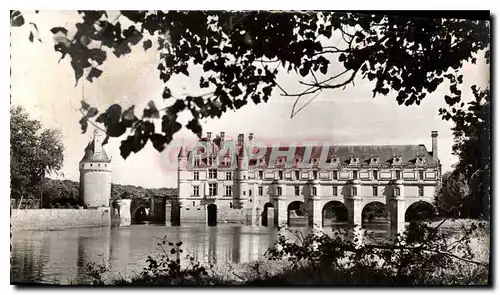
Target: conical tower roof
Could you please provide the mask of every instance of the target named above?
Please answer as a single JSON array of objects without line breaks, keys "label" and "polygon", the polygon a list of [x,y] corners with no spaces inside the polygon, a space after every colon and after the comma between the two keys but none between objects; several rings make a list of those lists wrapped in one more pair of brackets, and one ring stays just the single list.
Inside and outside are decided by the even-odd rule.
[{"label": "conical tower roof", "polygon": [[85,149],[85,153],[80,163],[85,162],[104,162],[108,163],[111,161],[109,157],[107,155],[104,149],[105,148],[101,148],[101,152],[99,153],[95,153],[95,140],[91,140]]},{"label": "conical tower roof", "polygon": [[85,153],[80,163],[85,162],[104,162],[109,163],[111,160],[107,155],[102,145],[103,141],[104,134],[96,128],[94,131],[94,136],[92,140],[85,149]]}]

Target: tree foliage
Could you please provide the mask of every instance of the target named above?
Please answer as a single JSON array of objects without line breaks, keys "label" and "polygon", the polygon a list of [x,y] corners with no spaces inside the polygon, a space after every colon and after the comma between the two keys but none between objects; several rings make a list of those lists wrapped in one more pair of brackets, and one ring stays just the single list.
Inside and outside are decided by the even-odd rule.
[{"label": "tree foliage", "polygon": [[[81,206],[85,205],[81,201],[79,187],[79,182],[70,180],[46,179],[43,184],[43,208],[49,208],[57,206],[55,204],[64,205],[68,203],[72,206]],[[115,184],[111,184],[111,200],[120,199],[144,199],[153,197],[170,198],[176,195],[176,189],[172,188],[146,188],[139,186]]]},{"label": "tree foliage", "polygon": [[[460,69],[465,62],[475,63],[479,52],[483,51],[489,64],[489,22],[464,19],[448,19],[420,17],[391,14],[384,15],[378,14],[335,12],[283,12],[277,13],[261,11],[228,12],[216,11],[121,11],[117,17],[109,17],[106,11],[79,11],[82,21],[76,24],[76,33],[71,36],[63,25],[51,29],[56,41],[54,49],[61,53],[61,57],[70,59],[77,83],[83,77],[92,82],[102,74],[102,66],[110,52],[119,57],[129,54],[134,46],[156,51],[161,59],[157,67],[159,78],[166,84],[162,96],[171,105],[159,110],[152,100],[139,118],[133,108],[123,109],[116,104],[101,112],[85,103],[81,107],[85,115],[80,122],[85,132],[89,120],[99,113],[96,122],[104,124],[109,137],[129,136],[121,143],[121,154],[125,158],[132,152],[139,152],[149,140],[159,152],[183,126],[177,121],[179,112],[188,111],[193,118],[184,126],[200,137],[202,130],[200,119],[219,117],[228,110],[236,110],[251,102],[256,104],[266,102],[275,92],[295,98],[292,116],[302,109],[296,106],[298,101],[327,89],[346,88],[357,76],[373,81],[373,95],[397,92],[397,103],[408,106],[419,103],[446,81],[450,86],[450,93],[443,99],[452,107],[460,103],[462,94],[459,89],[463,79]],[[195,93],[184,96],[174,96],[168,83],[174,75],[190,76],[200,68],[199,85],[206,93]],[[278,74],[292,74],[299,77],[304,90],[298,93],[291,93],[279,84]],[[332,63],[338,63],[344,68],[339,72],[333,72]],[[156,130],[153,119],[161,120],[161,130]]]},{"label": "tree foliage", "polygon": [[11,197],[16,198],[27,198],[40,197],[39,192],[44,178],[47,174],[59,171],[62,168],[64,147],[61,141],[61,135],[59,130],[49,129],[43,129],[39,121],[30,119],[28,114],[21,106],[11,107],[10,114],[10,128],[11,148],[10,153],[11,165],[10,169],[11,173]]},{"label": "tree foliage", "polygon": [[469,188],[466,208],[471,211],[467,213],[474,217],[482,216],[484,218],[489,219],[490,209],[491,183],[491,101],[489,89],[481,90],[473,86],[472,89],[475,99],[466,105],[462,103],[462,107],[453,110],[453,120],[456,125],[452,128],[455,139],[452,152],[460,158],[455,168],[454,174],[463,176]]}]

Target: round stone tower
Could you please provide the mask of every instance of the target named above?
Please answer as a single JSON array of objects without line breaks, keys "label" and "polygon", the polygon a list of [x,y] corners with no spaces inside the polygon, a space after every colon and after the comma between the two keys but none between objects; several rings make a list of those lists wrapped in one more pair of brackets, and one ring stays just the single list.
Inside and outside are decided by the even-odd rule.
[{"label": "round stone tower", "polygon": [[107,155],[102,145],[105,137],[104,133],[96,128],[94,131],[94,138],[88,145],[85,150],[85,154],[79,164],[80,178],[80,198],[83,204],[89,207],[93,207],[110,206],[111,188],[111,177],[112,171],[111,160]]}]

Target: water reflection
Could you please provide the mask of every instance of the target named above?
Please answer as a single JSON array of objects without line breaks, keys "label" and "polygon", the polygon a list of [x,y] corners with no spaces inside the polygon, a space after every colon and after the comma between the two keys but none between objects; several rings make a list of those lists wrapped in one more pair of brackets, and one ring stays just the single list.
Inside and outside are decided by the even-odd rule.
[{"label": "water reflection", "polygon": [[[165,235],[168,241],[175,242],[182,241],[183,253],[178,257],[186,263],[186,253],[192,256],[203,264],[236,263],[245,263],[258,259],[272,246],[278,236],[278,229],[271,227],[262,227],[219,225],[215,227],[197,226],[189,226],[171,227],[147,225],[134,225],[130,227],[114,228],[87,228],[71,229],[60,231],[14,232],[12,241],[13,247],[11,269],[11,282],[56,282],[62,284],[80,281],[88,279],[85,275],[88,263],[105,264],[110,270],[113,275],[125,277],[141,271],[147,266],[146,259],[148,255],[159,254],[160,250],[158,244]],[[379,237],[388,237],[388,224],[367,225],[369,230]],[[311,232],[311,228],[293,228],[304,236]],[[285,232],[286,236],[292,240],[297,238],[293,234]],[[337,224],[334,228],[347,228],[347,225]],[[325,232],[331,233],[333,228],[322,228]]]}]

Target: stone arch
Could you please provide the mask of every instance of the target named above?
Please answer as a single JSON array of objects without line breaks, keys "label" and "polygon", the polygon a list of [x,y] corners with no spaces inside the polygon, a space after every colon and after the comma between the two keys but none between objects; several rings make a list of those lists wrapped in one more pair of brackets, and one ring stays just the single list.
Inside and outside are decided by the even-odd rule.
[{"label": "stone arch", "polygon": [[348,222],[348,208],[342,201],[333,200],[324,204],[322,211],[322,226],[327,226],[333,222]]},{"label": "stone arch", "polygon": [[207,225],[210,226],[216,226],[217,224],[217,205],[213,204],[209,204],[207,207]]},{"label": "stone arch", "polygon": [[262,215],[262,219],[261,224],[264,226],[273,226],[274,222],[274,209],[275,211],[274,205],[270,202],[268,202],[264,204]]},{"label": "stone arch", "polygon": [[150,202],[142,200],[132,200],[132,203],[130,208],[131,214],[131,222],[133,223],[137,223],[150,222],[151,216],[151,211],[150,213],[151,206]]},{"label": "stone arch", "polygon": [[307,226],[308,224],[308,212],[306,204],[302,201],[296,200],[298,201],[293,201],[288,204],[287,209],[287,224],[290,226]]},{"label": "stone arch", "polygon": [[150,207],[145,205],[141,205],[135,209],[131,215],[131,216],[133,223],[137,223],[148,222],[150,221]]},{"label": "stone arch", "polygon": [[405,212],[405,222],[414,221],[423,221],[431,219],[435,216],[435,206],[430,202],[426,200],[417,200],[407,205]]},{"label": "stone arch", "polygon": [[362,212],[361,210],[361,215],[362,225],[366,222],[380,221],[387,222],[390,220],[390,214],[389,207],[385,204],[383,202],[377,201],[370,201],[372,202],[367,202],[363,207]]}]

